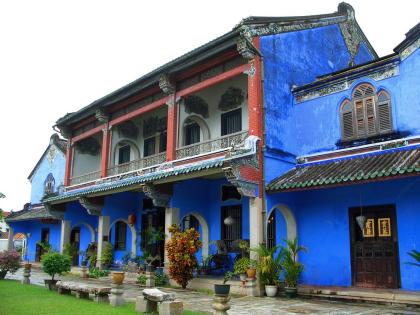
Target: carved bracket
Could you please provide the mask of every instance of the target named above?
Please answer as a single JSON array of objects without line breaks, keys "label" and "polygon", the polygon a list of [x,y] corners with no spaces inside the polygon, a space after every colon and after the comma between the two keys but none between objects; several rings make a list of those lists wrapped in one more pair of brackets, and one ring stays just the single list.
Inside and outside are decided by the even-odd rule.
[{"label": "carved bracket", "polygon": [[101,123],[108,123],[109,119],[109,117],[102,108],[100,108],[96,110],[95,115],[96,119]]},{"label": "carved bracket", "polygon": [[89,215],[100,216],[103,206],[103,202],[94,202],[93,200],[89,199],[86,197],[79,197],[78,200],[81,206],[87,210],[87,212]]},{"label": "carved bracket", "polygon": [[173,94],[175,90],[175,86],[171,81],[168,74],[162,74],[159,79],[159,86],[162,91],[167,95]]},{"label": "carved bracket", "polygon": [[43,203],[44,207],[49,215],[59,220],[63,220],[64,218],[65,210],[65,206],[60,206],[52,205],[47,203]]},{"label": "carved bracket", "polygon": [[152,199],[154,205],[158,207],[167,207],[169,206],[169,202],[172,196],[168,194],[164,193],[158,191],[155,185],[149,183],[147,184],[142,185],[142,189],[145,194],[148,198]]},{"label": "carved bracket", "polygon": [[256,193],[258,185],[256,182],[251,181],[241,178],[240,173],[240,168],[243,166],[242,163],[232,163],[223,169],[225,176],[230,183],[236,187],[238,191],[242,196],[251,197],[256,197]]},{"label": "carved bracket", "polygon": [[244,36],[241,36],[237,41],[237,49],[239,54],[244,58],[248,60],[252,60],[255,57],[256,53],[252,43]]}]

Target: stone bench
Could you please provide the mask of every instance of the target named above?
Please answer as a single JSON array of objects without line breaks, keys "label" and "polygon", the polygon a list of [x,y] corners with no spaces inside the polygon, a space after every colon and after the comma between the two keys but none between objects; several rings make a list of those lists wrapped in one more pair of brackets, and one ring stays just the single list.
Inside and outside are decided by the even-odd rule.
[{"label": "stone bench", "polygon": [[57,285],[58,293],[61,294],[71,294],[71,291],[75,293],[76,298],[80,298],[89,299],[90,294],[94,295],[94,301],[98,303],[101,302],[108,302],[109,298],[108,296],[111,291],[111,287],[107,287],[98,285],[90,284],[86,284],[74,282],[70,282],[58,281],[56,285]]},{"label": "stone bench", "polygon": [[[159,315],[183,315],[183,303],[179,300],[177,300],[174,293],[166,293],[158,289],[144,289],[141,296],[138,296],[136,300],[136,311],[142,313],[154,313],[158,312]],[[159,302],[159,308],[157,307]]]}]

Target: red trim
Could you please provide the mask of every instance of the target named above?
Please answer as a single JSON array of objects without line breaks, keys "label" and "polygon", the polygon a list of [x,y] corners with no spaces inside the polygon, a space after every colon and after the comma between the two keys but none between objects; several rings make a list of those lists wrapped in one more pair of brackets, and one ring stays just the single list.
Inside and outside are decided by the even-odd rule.
[{"label": "red trim", "polygon": [[157,93],[161,91],[160,90],[159,86],[156,86],[140,92],[136,95],[131,97],[126,100],[111,106],[110,110],[108,111],[111,113],[138,101],[144,98]]},{"label": "red trim", "polygon": [[167,157],[166,159],[167,161],[171,161],[176,159],[177,138],[178,112],[178,105],[175,101],[175,97],[176,96],[172,95],[168,97],[170,97],[174,98],[173,102],[174,105],[168,107],[167,124],[167,148],[166,153]]},{"label": "red trim", "polygon": [[168,97],[165,97],[161,99],[151,103],[145,106],[128,113],[109,122],[109,125],[112,126],[116,125],[140,115],[153,110],[165,104],[166,104]]},{"label": "red trim", "polygon": [[81,140],[89,137],[93,135],[102,131],[102,129],[106,128],[106,124],[102,124],[83,133],[74,137],[71,139],[71,143],[73,144]]},{"label": "red trim", "polygon": [[78,122],[71,126],[71,130],[74,130],[79,128],[87,124],[96,120],[95,114],[86,118],[85,119]]},{"label": "red trim", "polygon": [[[73,149],[72,145],[67,147],[66,156],[65,177],[64,178],[64,186],[69,186],[70,182],[71,173],[72,165]],[[69,143],[71,143],[71,139],[69,139]]]},{"label": "red trim", "polygon": [[192,86],[184,89],[176,93],[176,98],[188,95],[199,91],[209,87],[217,84],[221,82],[237,76],[241,74],[245,71],[249,69],[249,65],[248,64],[244,64],[233,69],[216,76],[203,81]]},{"label": "red trim", "polygon": [[222,63],[228,61],[228,60],[233,58],[239,56],[237,50],[233,50],[224,53],[217,57],[209,61],[203,63],[199,65],[188,71],[186,71],[175,77],[174,81],[176,82],[180,81],[204,71]]},{"label": "red trim", "polygon": [[110,145],[110,132],[107,126],[103,131],[102,147],[101,166],[101,177],[106,177],[107,175],[109,151]]}]

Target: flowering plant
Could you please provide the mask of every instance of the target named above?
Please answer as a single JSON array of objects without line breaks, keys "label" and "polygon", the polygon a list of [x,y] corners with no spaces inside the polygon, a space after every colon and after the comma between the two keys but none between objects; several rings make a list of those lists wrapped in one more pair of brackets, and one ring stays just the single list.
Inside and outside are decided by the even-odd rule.
[{"label": "flowering plant", "polygon": [[165,245],[167,250],[169,263],[169,273],[172,279],[174,280],[185,289],[188,283],[193,277],[193,271],[198,265],[195,253],[201,248],[202,244],[199,238],[199,234],[193,227],[184,231],[181,231],[179,226],[173,224],[169,229],[171,237]]},{"label": "flowering plant", "polygon": [[9,272],[13,273],[15,272],[19,269],[20,265],[20,259],[21,261],[20,255],[17,251],[11,250],[12,251],[8,251],[0,252],[0,279],[4,279],[8,271]]}]

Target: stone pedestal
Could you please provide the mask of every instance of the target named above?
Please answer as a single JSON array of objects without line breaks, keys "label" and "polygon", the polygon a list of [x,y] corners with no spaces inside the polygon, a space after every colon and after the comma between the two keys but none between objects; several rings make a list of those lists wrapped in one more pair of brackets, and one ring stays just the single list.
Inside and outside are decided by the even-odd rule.
[{"label": "stone pedestal", "polygon": [[94,302],[99,303],[104,302],[108,303],[110,300],[107,294],[96,294],[94,298]]},{"label": "stone pedestal", "polygon": [[31,267],[26,267],[25,265],[23,272],[23,278],[21,282],[23,284],[30,284],[30,279]]},{"label": "stone pedestal", "polygon": [[76,291],[75,294],[76,298],[81,299],[89,299],[89,294],[88,292],[80,291]]},{"label": "stone pedestal", "polygon": [[245,283],[246,291],[247,296],[252,296],[254,297],[259,296],[259,292],[257,284],[257,279],[255,278],[247,278]]},{"label": "stone pedestal", "polygon": [[154,287],[155,285],[155,276],[154,272],[150,272],[146,271],[146,287]]},{"label": "stone pedestal", "polygon": [[81,277],[85,279],[88,278],[88,270],[87,266],[83,266],[80,268],[81,276]]},{"label": "stone pedestal", "polygon": [[135,308],[136,312],[143,313],[157,313],[157,302],[150,301],[148,300],[143,296],[138,296],[136,299]]},{"label": "stone pedestal", "polygon": [[123,285],[113,284],[112,283],[112,287],[110,297],[109,296],[110,305],[115,306],[123,305],[125,302],[125,301],[122,295],[124,291],[123,289]]},{"label": "stone pedestal", "polygon": [[166,301],[162,302],[159,306],[159,315],[183,315],[183,305],[182,301],[178,300],[174,300],[176,301]]},{"label": "stone pedestal", "polygon": [[215,295],[213,300],[212,307],[215,311],[215,313],[213,314],[220,315],[228,315],[227,310],[231,309],[230,308],[229,302],[230,300],[230,295]]}]

